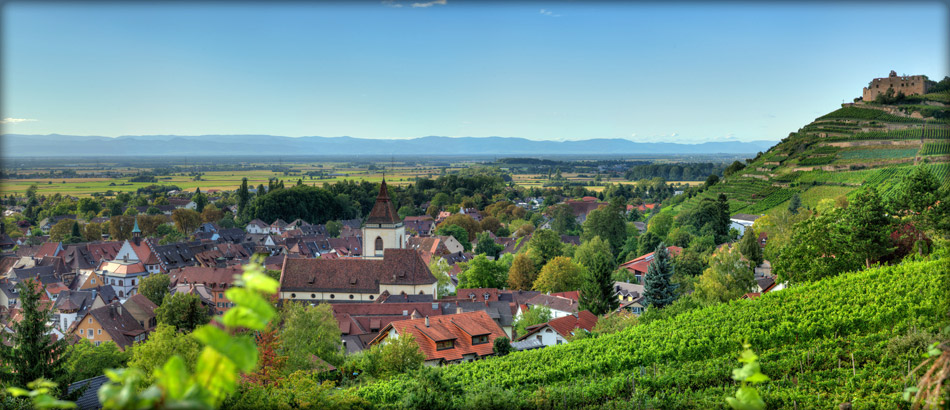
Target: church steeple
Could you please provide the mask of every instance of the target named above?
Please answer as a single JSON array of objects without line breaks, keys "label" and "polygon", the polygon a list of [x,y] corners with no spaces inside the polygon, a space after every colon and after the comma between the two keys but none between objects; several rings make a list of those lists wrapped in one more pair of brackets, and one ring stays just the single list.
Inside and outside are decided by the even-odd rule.
[{"label": "church steeple", "polygon": [[367,222],[369,224],[396,224],[401,222],[389,195],[385,179],[383,179],[381,183],[379,193],[377,197],[376,202],[369,215]]},{"label": "church steeple", "polygon": [[405,249],[405,228],[388,193],[388,188],[384,178],[383,180],[375,204],[370,213],[363,228],[363,258],[382,258],[385,249]]}]

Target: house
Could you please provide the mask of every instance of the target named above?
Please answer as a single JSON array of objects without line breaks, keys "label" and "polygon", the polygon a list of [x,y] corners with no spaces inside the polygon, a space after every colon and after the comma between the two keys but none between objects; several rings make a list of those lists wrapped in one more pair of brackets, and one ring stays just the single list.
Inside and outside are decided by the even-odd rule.
[{"label": "house", "polygon": [[598,317],[589,311],[585,310],[573,315],[564,316],[554,319],[546,323],[530,326],[525,329],[526,333],[518,338],[519,341],[533,338],[546,347],[566,343],[568,343],[578,331],[585,331],[590,332],[598,321]]},{"label": "house", "polygon": [[123,305],[128,311],[139,323],[144,329],[149,330],[154,329],[157,324],[155,310],[158,306],[142,294],[135,294],[127,300]]},{"label": "house", "polygon": [[146,330],[126,308],[116,301],[107,305],[90,310],[72,325],[67,334],[80,339],[86,339],[97,346],[104,342],[112,341],[123,351],[134,343],[146,339]]},{"label": "house", "polygon": [[79,410],[96,410],[102,408],[98,396],[98,391],[101,386],[109,382],[108,376],[102,375],[76,382],[68,385],[67,392],[71,394],[81,389],[85,389],[82,394],[75,400],[76,406]]},{"label": "house", "polygon": [[407,216],[404,220],[406,231],[412,234],[422,237],[430,236],[435,231],[435,220],[430,216],[425,215],[421,216]]},{"label": "house", "polygon": [[745,228],[750,227],[754,224],[755,220],[762,216],[758,215],[744,214],[740,213],[733,215],[730,219],[731,223],[730,228],[735,229],[741,234],[745,232]]},{"label": "house", "polygon": [[384,291],[394,294],[404,293],[437,295],[437,281],[417,252],[407,249],[387,249],[382,259],[359,259],[355,258],[321,259],[285,258],[280,275],[280,300],[300,300],[314,303],[322,301],[329,302],[346,302],[373,301]]},{"label": "house", "polygon": [[[378,334],[381,329],[396,321],[443,315],[438,303],[434,303],[431,299],[426,302],[380,303],[335,303],[331,305],[340,329],[344,347],[348,353],[355,353],[365,349],[368,345]],[[386,299],[382,295],[379,299]],[[389,295],[385,291],[384,295]]]},{"label": "house", "polygon": [[64,332],[68,330],[77,319],[85,315],[88,310],[105,306],[106,302],[98,295],[96,289],[91,290],[71,291],[61,291],[54,305],[54,309],[58,314],[59,318],[56,325]]},{"label": "house", "polygon": [[598,201],[597,197],[584,197],[580,200],[567,200],[563,203],[569,206],[578,223],[583,223],[590,212],[601,207],[609,205],[608,203]]},{"label": "house", "polygon": [[640,284],[635,284],[624,282],[615,282],[614,287],[620,303],[620,309],[627,310],[637,315],[642,314],[645,308],[645,299],[644,295],[645,289],[644,285]]},{"label": "house", "polygon": [[251,220],[245,228],[245,231],[249,234],[267,234],[271,233],[270,225],[264,222],[259,219]]},{"label": "house", "polygon": [[150,275],[141,262],[135,259],[130,259],[127,258],[123,259],[108,261],[103,261],[96,270],[96,274],[102,278],[103,284],[111,286],[120,299],[125,299],[136,293],[141,280]]},{"label": "house", "polygon": [[369,345],[386,343],[389,339],[412,335],[425,357],[424,365],[434,366],[449,363],[456,363],[476,360],[493,354],[493,343],[496,338],[506,336],[502,329],[483,311],[472,312],[404,320],[393,322],[386,326]]},{"label": "house", "polygon": [[192,266],[190,267],[184,267],[169,273],[170,282],[172,286],[176,286],[180,284],[200,284],[206,287],[210,296],[209,302],[215,307],[216,314],[224,314],[228,309],[234,305],[225,295],[225,291],[229,288],[234,286],[235,277],[242,275],[243,269],[239,266],[223,268],[211,267],[200,267]]},{"label": "house", "polygon": [[[644,278],[650,264],[653,260],[654,252],[649,253],[641,256],[621,264],[619,268],[626,269],[635,275],[636,280],[643,284],[645,283]],[[668,246],[667,249],[671,257],[675,257],[681,253],[683,249],[681,247],[673,246]]]},{"label": "house", "polygon": [[428,264],[433,259],[437,257],[443,257],[450,254],[454,254],[463,252],[464,248],[460,242],[455,238],[451,236],[432,236],[430,237],[410,237],[407,242],[407,247],[418,252],[423,259]]},{"label": "house", "polygon": [[58,215],[46,218],[40,221],[38,225],[44,233],[48,233],[53,226],[57,223],[65,219],[75,220],[77,219],[76,215]]},{"label": "house", "polygon": [[544,306],[550,309],[553,318],[557,318],[577,314],[579,311],[579,305],[578,301],[564,297],[545,294],[539,294],[520,305],[515,317],[519,317],[525,311],[534,306]]}]

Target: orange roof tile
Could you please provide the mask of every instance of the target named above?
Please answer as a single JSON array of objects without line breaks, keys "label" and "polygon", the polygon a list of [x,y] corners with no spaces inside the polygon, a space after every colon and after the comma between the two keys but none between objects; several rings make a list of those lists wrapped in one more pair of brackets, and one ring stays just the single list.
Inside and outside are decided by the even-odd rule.
[{"label": "orange roof tile", "polygon": [[[485,356],[493,353],[493,342],[496,337],[506,337],[504,331],[483,311],[471,312],[392,322],[373,340],[372,344],[379,343],[387,337],[390,329],[395,329],[397,334],[404,335],[409,334],[413,335],[422,352],[426,356],[426,360],[436,360],[440,359],[448,361],[461,360],[464,355],[470,355]],[[437,342],[452,341],[453,347],[441,350],[437,349]],[[488,336],[487,341],[476,345],[472,344],[474,336]]]}]

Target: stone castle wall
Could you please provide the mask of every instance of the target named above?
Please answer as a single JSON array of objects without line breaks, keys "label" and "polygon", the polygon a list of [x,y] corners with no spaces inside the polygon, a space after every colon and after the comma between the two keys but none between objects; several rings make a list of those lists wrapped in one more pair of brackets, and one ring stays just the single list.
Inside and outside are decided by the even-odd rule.
[{"label": "stone castle wall", "polygon": [[921,75],[909,76],[898,76],[895,71],[891,71],[888,77],[884,78],[876,78],[871,81],[868,87],[863,88],[863,101],[873,101],[877,96],[885,93],[889,88],[893,88],[895,95],[901,91],[906,95],[925,94],[927,91],[927,82],[925,77]]}]

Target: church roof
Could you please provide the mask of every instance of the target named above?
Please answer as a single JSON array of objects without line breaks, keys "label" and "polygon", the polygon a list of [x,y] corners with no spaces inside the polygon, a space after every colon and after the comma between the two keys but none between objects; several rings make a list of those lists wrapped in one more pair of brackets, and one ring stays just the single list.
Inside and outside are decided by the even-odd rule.
[{"label": "church roof", "polygon": [[367,220],[367,223],[372,224],[394,224],[401,221],[389,196],[387,186],[385,180],[383,180],[380,186],[380,190],[374,206],[371,211]]}]

